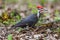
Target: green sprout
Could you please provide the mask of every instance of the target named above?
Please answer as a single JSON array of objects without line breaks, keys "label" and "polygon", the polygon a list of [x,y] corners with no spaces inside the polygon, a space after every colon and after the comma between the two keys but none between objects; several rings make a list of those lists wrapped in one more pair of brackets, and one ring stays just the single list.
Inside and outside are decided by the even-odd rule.
[{"label": "green sprout", "polygon": [[13,36],[12,38],[12,34],[9,34],[8,36],[8,40],[12,40]]}]

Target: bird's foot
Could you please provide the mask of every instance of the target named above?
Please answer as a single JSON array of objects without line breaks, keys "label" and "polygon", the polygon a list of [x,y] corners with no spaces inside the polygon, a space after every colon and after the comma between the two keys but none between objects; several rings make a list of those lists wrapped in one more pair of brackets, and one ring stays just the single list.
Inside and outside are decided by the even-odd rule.
[{"label": "bird's foot", "polygon": [[27,26],[26,29],[29,30],[29,26]]}]

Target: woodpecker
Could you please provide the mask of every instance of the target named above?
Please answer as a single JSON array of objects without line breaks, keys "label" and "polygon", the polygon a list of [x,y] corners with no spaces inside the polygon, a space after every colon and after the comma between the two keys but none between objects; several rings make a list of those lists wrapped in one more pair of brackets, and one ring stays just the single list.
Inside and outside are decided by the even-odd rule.
[{"label": "woodpecker", "polygon": [[32,14],[28,16],[19,22],[12,26],[12,30],[14,28],[15,29],[17,27],[22,27],[23,28],[27,26],[32,27],[34,27],[36,23],[37,23],[39,19],[41,14],[43,14],[44,11],[46,11],[46,9],[44,9],[44,7],[40,5],[37,6],[38,12],[36,14]]}]

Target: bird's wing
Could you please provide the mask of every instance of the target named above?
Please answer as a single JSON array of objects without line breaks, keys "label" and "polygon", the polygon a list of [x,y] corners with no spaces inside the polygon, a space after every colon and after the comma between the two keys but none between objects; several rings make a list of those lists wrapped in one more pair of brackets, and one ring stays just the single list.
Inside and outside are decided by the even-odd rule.
[{"label": "bird's wing", "polygon": [[31,15],[26,18],[22,20],[16,24],[14,25],[17,27],[29,25],[31,24],[31,25],[38,20],[36,20],[36,15],[33,14]]}]

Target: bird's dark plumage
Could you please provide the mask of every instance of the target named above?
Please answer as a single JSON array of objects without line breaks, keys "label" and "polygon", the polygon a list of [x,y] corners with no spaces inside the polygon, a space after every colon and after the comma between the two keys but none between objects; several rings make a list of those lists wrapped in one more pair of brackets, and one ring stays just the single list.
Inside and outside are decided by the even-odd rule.
[{"label": "bird's dark plumage", "polygon": [[37,23],[39,18],[41,14],[42,12],[43,14],[43,9],[42,11],[43,7],[39,5],[40,6],[37,6],[38,11],[37,14],[32,14],[22,20],[16,24],[12,26],[12,30],[14,28],[15,29],[17,27],[22,27],[23,28],[27,26],[32,27]]},{"label": "bird's dark plumage", "polygon": [[38,14],[32,14],[30,15],[26,18],[22,20],[13,26],[11,27],[15,28],[18,27],[22,27],[22,28],[27,26],[32,27],[36,24],[38,20],[37,15]]}]

